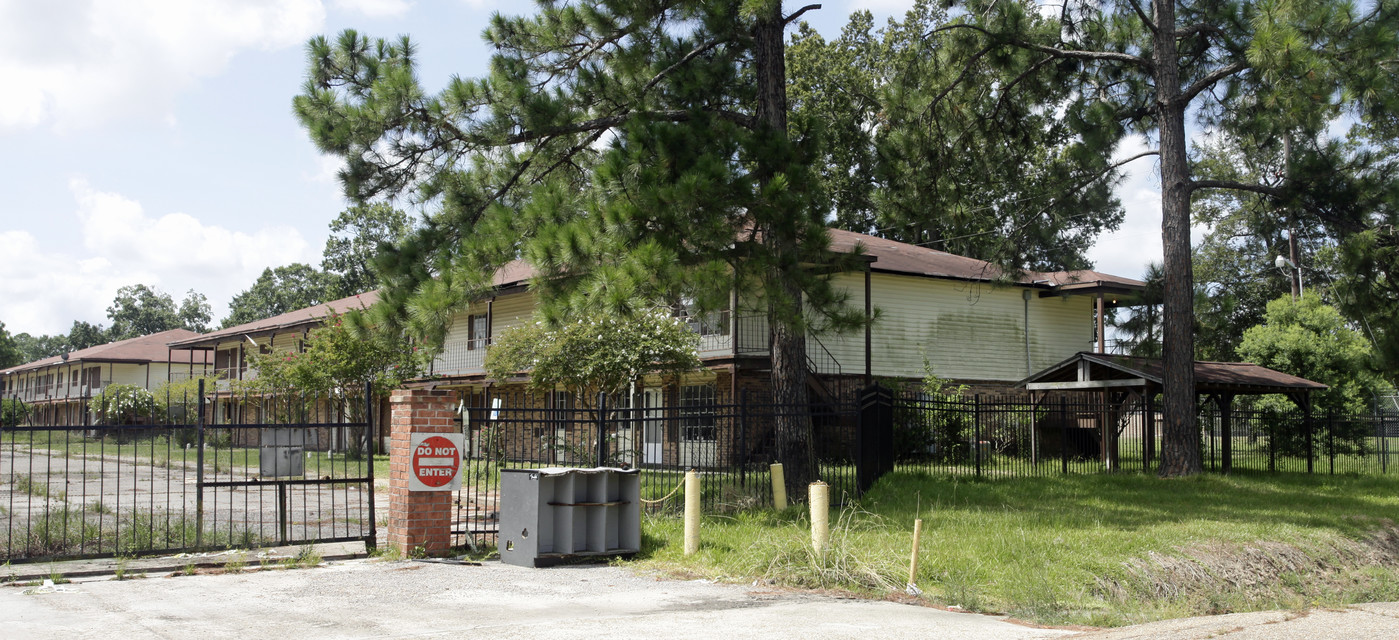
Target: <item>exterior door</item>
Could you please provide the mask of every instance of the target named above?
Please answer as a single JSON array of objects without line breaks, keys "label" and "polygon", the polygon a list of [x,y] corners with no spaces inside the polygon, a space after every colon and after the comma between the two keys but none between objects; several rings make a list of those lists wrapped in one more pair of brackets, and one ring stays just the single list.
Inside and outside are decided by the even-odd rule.
[{"label": "exterior door", "polygon": [[655,465],[663,464],[664,409],[664,395],[661,389],[648,388],[643,391],[644,422],[643,427],[643,463]]}]

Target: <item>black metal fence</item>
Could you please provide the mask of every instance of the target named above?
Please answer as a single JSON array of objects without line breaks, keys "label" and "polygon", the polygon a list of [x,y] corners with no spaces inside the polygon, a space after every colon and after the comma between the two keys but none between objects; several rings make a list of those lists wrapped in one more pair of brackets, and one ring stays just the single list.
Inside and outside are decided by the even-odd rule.
[{"label": "black metal fence", "polygon": [[561,396],[545,397],[518,395],[503,398],[485,398],[480,407],[466,410],[462,426],[467,441],[463,483],[457,498],[453,535],[456,545],[494,544],[498,531],[500,469],[566,466],[609,466],[639,469],[644,509],[651,511],[678,511],[682,505],[677,492],[688,469],[697,470],[702,488],[702,504],[707,512],[729,512],[773,504],[770,464],[776,459],[775,426],[782,417],[810,419],[818,477],[832,486],[833,500],[853,499],[859,492],[856,455],[860,416],[854,404],[817,403],[803,407],[753,402],[743,395],[737,403],[717,403],[712,396],[674,398],[678,401],[649,407],[641,397],[636,408],[601,397],[583,407]]},{"label": "black metal fence", "polygon": [[[1161,439],[1159,410],[1138,396],[1105,401],[1099,394],[1071,394],[1037,399],[1026,396],[935,396],[908,394],[893,400],[895,467],[902,469],[986,477],[1013,477],[1125,471],[1155,472],[1158,468]],[[1296,408],[1283,410],[1242,403],[1223,411],[1217,403],[1201,402],[1198,418],[1202,468],[1213,472],[1254,471],[1387,474],[1396,460],[1391,458],[1399,448],[1399,414],[1382,410],[1360,415],[1342,415],[1321,411],[1308,414]]]},{"label": "black metal fence", "polygon": [[[204,393],[203,384],[175,397],[154,398],[128,389],[81,400],[81,405],[58,411],[28,411],[0,428],[0,562],[19,562],[65,558],[139,555],[203,549],[251,548],[268,545],[360,540],[374,546],[374,420],[364,393],[347,396],[307,396]],[[79,416],[77,423],[44,421],[44,416]]]}]

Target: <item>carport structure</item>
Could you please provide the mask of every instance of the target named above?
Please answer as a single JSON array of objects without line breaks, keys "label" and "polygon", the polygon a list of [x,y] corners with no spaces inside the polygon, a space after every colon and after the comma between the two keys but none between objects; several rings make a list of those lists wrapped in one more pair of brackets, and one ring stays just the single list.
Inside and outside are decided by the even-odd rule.
[{"label": "carport structure", "polygon": [[[1030,392],[1037,407],[1050,392],[1085,392],[1097,394],[1104,399],[1102,412],[1097,417],[1101,440],[1101,453],[1105,466],[1118,468],[1116,440],[1117,430],[1104,427],[1120,423],[1115,417],[1110,420],[1108,414],[1120,415],[1122,408],[1138,402],[1141,407],[1144,444],[1144,467],[1150,468],[1154,454],[1156,412],[1152,400],[1163,389],[1164,365],[1161,359],[1086,352],[1081,352],[1022,381],[1018,385]],[[1284,394],[1302,410],[1307,437],[1308,471],[1312,471],[1311,440],[1311,392],[1329,389],[1327,385],[1267,368],[1253,363],[1194,361],[1195,394],[1218,407],[1224,434],[1232,433],[1233,403],[1237,395]],[[1222,472],[1231,471],[1232,451],[1231,436],[1223,439]]]}]

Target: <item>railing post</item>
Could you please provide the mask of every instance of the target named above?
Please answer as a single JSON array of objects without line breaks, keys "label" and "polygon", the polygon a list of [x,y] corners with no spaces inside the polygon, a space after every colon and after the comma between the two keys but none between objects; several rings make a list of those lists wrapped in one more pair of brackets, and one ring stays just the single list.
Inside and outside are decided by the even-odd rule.
[{"label": "railing post", "polygon": [[982,436],[981,409],[980,395],[976,394],[973,398],[973,406],[975,430],[975,439],[973,444],[975,452],[975,465],[976,475],[978,478],[982,476],[982,461],[981,444]]},{"label": "railing post", "polygon": [[198,382],[197,437],[196,496],[196,518],[195,548],[202,548],[202,542],[204,527],[204,460],[205,426],[206,422],[205,413],[206,408],[205,397],[205,380],[201,378]]}]

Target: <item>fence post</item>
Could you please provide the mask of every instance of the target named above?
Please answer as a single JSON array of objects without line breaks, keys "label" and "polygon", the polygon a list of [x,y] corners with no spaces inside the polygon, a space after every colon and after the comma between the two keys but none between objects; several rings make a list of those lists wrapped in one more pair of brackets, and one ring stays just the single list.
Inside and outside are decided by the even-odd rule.
[{"label": "fence post", "polygon": [[1313,427],[1309,400],[1303,410],[1303,417],[1307,457],[1307,473],[1312,474],[1314,470]]},{"label": "fence post", "polygon": [[982,424],[980,395],[976,394],[973,398],[973,406],[975,430],[975,439],[974,443],[975,457],[975,471],[978,478],[982,476],[982,449],[981,445],[982,437]]},{"label": "fence post", "polygon": [[606,433],[607,422],[606,420],[607,402],[606,393],[600,391],[598,394],[598,412],[596,428],[597,432],[596,453],[596,467],[606,467],[607,452]]},{"label": "fence post", "polygon": [[1233,395],[1227,395],[1221,396],[1220,417],[1222,435],[1221,450],[1222,457],[1221,466],[1222,473],[1227,474],[1232,472],[1233,409]]},{"label": "fence post", "polygon": [[746,464],[748,456],[748,451],[746,445],[746,428],[747,424],[746,415],[746,409],[748,390],[745,388],[740,390],[738,412],[738,436],[739,450],[737,458],[739,466],[740,482],[740,488],[746,488]]},{"label": "fence post", "polygon": [[893,440],[893,397],[890,391],[877,385],[861,390],[858,402],[858,430],[856,436],[856,493],[863,494],[884,474],[893,470],[894,463]]},{"label": "fence post", "polygon": [[1067,475],[1069,458],[1068,449],[1068,435],[1066,403],[1066,399],[1061,396],[1060,401],[1060,421],[1061,440],[1060,445],[1061,453],[1062,473]]},{"label": "fence post", "polygon": [[1388,437],[1385,412],[1379,407],[1378,398],[1376,401],[1377,427],[1379,438],[1379,447],[1377,447],[1377,452],[1380,456],[1381,462],[1382,474],[1387,474],[1388,446]]},{"label": "fence post", "polygon": [[202,542],[204,526],[204,470],[205,418],[205,380],[201,378],[198,382],[197,428],[196,505],[196,519],[195,548],[202,548]]},{"label": "fence post", "polygon": [[373,396],[373,386],[372,381],[365,381],[365,428],[367,443],[365,447],[367,470],[366,479],[368,525],[369,529],[365,539],[366,551],[373,553],[377,548],[377,528],[375,511],[374,480],[374,460],[377,447],[377,440],[375,428]]},{"label": "fence post", "polygon": [[1335,425],[1335,416],[1332,408],[1328,407],[1326,411],[1327,419],[1327,434],[1328,446],[1329,468],[1329,475],[1335,475],[1335,463],[1336,455],[1334,439]]}]

